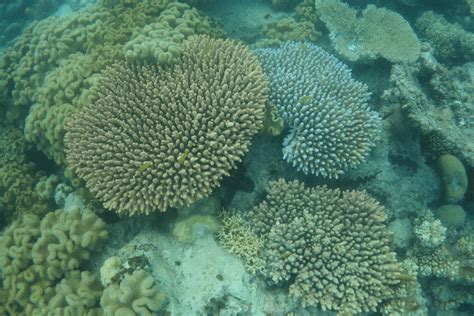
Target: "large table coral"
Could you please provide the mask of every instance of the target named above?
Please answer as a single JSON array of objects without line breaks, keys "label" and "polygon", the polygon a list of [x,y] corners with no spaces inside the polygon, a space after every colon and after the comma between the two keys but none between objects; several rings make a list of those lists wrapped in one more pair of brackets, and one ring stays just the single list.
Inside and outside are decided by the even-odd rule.
[{"label": "large table coral", "polygon": [[418,57],[420,53],[420,43],[416,35],[413,31],[409,23],[399,14],[393,11],[383,8],[378,8],[372,5],[367,6],[359,18],[357,10],[351,7],[347,4],[338,0],[315,0],[315,7],[320,19],[324,22],[330,33],[330,38],[337,52],[349,60],[353,61],[372,60],[381,57],[393,62],[404,62],[415,61]]},{"label": "large table coral", "polygon": [[97,102],[85,108],[69,125],[65,140],[68,148],[68,159],[71,165],[106,208],[129,214],[148,213],[156,210],[165,211],[169,208],[190,203],[209,194],[240,160],[249,147],[251,138],[262,127],[264,110],[267,99],[267,81],[256,58],[246,46],[231,41],[216,40],[203,36],[186,41],[182,55],[175,66],[167,69],[153,66],[135,66],[128,64],[119,64],[107,70],[99,90],[99,97]]}]

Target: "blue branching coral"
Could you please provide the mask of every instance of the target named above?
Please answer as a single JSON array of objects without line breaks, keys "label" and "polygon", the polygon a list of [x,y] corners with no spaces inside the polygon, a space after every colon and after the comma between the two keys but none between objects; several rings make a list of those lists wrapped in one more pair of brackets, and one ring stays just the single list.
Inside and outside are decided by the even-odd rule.
[{"label": "blue branching coral", "polygon": [[352,79],[350,69],[335,58],[317,46],[307,43],[287,42],[279,48],[273,49],[268,48],[256,50],[270,82],[271,94],[270,98],[291,130],[284,142],[284,158],[292,165],[306,174],[313,174],[331,178],[336,178],[350,168],[354,167],[364,161],[379,134],[380,116],[369,108],[368,103],[370,96],[366,85]]}]

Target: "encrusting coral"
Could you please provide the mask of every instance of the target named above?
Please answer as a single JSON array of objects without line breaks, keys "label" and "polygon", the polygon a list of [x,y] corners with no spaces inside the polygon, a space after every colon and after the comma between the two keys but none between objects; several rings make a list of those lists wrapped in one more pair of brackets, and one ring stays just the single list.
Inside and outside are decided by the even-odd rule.
[{"label": "encrusting coral", "polygon": [[229,40],[217,40],[204,36],[198,36],[185,41],[178,63],[167,69],[156,66],[135,66],[130,64],[120,63],[108,68],[101,83],[97,102],[83,109],[69,124],[65,138],[68,160],[79,176],[85,180],[87,186],[106,207],[125,214],[149,213],[156,210],[165,211],[169,208],[187,204],[208,195],[240,160],[249,147],[251,138],[262,127],[267,93],[267,82],[257,59],[247,47]]},{"label": "encrusting coral", "polygon": [[399,283],[401,270],[394,253],[390,249],[389,233],[385,226],[385,215],[383,207],[364,192],[330,189],[324,186],[308,188],[298,181],[286,182],[282,179],[270,183],[266,200],[249,212],[250,227],[264,240],[263,255],[266,265],[264,274],[275,283],[290,283],[290,294],[301,300],[303,306],[319,306],[324,310],[334,310],[340,313],[355,313],[375,311],[381,302],[390,298],[393,293],[392,286]]},{"label": "encrusting coral", "polygon": [[354,80],[348,67],[317,46],[309,43],[287,42],[278,49],[256,49],[257,53],[270,82],[270,100],[276,107],[279,114],[290,128],[290,134],[285,138],[283,151],[285,160],[306,174],[314,174],[335,179],[349,169],[355,167],[365,160],[379,135],[380,129],[380,116],[368,107],[369,94],[367,86]]}]

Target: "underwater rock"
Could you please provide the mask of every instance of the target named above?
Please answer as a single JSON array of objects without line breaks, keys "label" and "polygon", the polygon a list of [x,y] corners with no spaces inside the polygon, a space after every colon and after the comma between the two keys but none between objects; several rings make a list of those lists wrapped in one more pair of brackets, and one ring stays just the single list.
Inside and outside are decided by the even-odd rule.
[{"label": "underwater rock", "polygon": [[181,242],[186,243],[191,243],[195,242],[198,238],[202,238],[204,235],[216,233],[219,231],[220,225],[219,221],[214,216],[204,215],[193,215],[186,218],[180,220],[172,225],[172,234],[175,239]]}]

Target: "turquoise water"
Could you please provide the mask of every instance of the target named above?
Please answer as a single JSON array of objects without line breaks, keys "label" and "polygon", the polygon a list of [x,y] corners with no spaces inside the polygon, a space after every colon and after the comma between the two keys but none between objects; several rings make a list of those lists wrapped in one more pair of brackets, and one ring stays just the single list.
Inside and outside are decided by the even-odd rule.
[{"label": "turquoise water", "polygon": [[467,0],[448,2],[407,0],[373,1],[324,0],[190,1],[152,0],[48,1],[15,1],[0,3],[0,315],[462,315],[474,314],[474,189],[474,2]]}]

